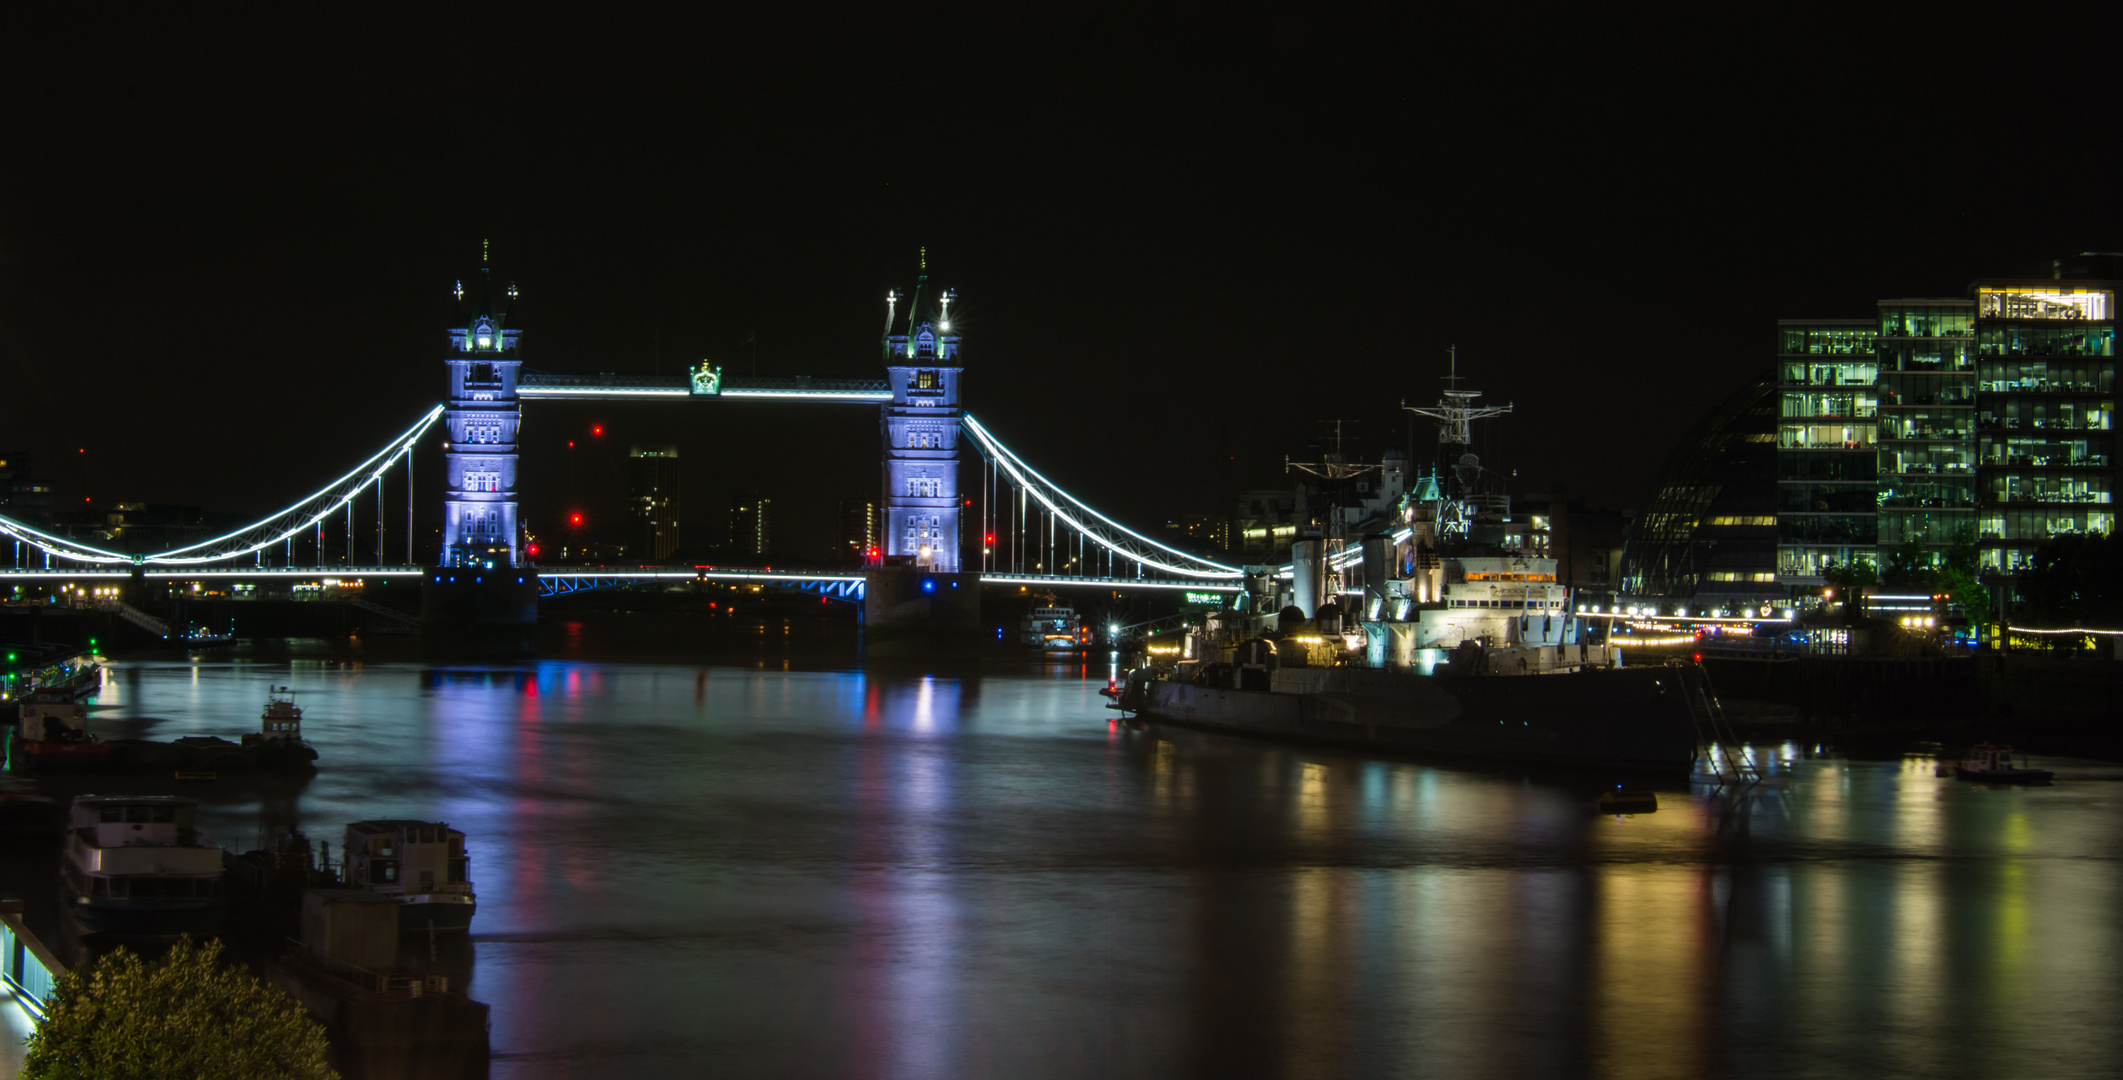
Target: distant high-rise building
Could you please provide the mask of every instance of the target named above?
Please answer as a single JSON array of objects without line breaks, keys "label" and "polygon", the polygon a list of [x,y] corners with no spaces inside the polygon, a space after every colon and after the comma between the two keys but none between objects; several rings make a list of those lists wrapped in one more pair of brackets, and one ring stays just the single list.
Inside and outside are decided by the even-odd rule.
[{"label": "distant high-rise building", "polygon": [[736,551],[757,556],[768,555],[771,543],[771,500],[755,494],[736,497],[731,505],[729,547]]},{"label": "distant high-rise building", "polygon": [[633,549],[641,559],[659,561],[667,558],[680,547],[680,470],[678,449],[671,445],[631,447],[629,455],[629,507],[634,526]]},{"label": "distant high-rise building", "polygon": [[34,483],[31,466],[32,456],[27,452],[0,453],[0,515],[37,527],[49,527],[52,522],[52,503],[50,486]]},{"label": "distant high-rise building", "polygon": [[840,555],[860,560],[867,559],[873,551],[882,552],[883,508],[879,500],[872,498],[845,498],[840,502]]}]

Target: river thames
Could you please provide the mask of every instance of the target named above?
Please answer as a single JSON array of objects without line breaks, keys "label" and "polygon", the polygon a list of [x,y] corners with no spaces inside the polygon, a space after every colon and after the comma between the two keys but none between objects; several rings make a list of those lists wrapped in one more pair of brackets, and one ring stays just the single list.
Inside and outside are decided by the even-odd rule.
[{"label": "river thames", "polygon": [[[248,659],[114,663],[94,721],[111,738],[249,730],[271,683],[294,686],[322,761],[314,779],[277,787],[193,786],[210,838],[239,851],[288,823],[337,848],[346,822],[366,818],[437,818],[467,832],[479,907],[469,942],[407,943],[408,958],[454,972],[492,1011],[493,1077],[1584,1076],[2112,1076],[2123,1042],[2123,765],[2052,758],[2053,787],[1992,787],[1936,777],[1930,756],[1855,761],[1809,745],[1758,746],[1769,776],[1742,796],[1672,787],[1654,814],[1614,818],[1590,809],[1606,779],[1396,759],[1108,722],[1102,664],[953,672],[820,670],[781,659],[722,665],[549,661],[497,666],[362,661],[299,653]],[[163,784],[101,780],[46,790],[178,790]]]}]

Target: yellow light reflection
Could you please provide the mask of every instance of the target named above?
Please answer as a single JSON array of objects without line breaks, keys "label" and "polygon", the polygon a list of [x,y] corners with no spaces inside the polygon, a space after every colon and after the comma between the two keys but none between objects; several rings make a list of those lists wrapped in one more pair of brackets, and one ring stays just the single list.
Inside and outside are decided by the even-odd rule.
[{"label": "yellow light reflection", "polygon": [[1707,1014],[1715,1004],[1715,973],[1708,969],[1709,887],[1706,869],[1615,866],[1602,870],[1597,879],[1596,943],[1594,949],[1590,1062],[1592,1075],[1617,1079],[1708,1076]]}]

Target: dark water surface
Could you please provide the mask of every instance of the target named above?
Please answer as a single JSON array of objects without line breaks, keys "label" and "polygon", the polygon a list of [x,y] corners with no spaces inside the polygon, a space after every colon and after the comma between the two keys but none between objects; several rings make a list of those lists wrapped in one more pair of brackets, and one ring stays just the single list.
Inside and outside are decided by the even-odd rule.
[{"label": "dark water surface", "polygon": [[1655,814],[1616,819],[1589,810],[1605,778],[1535,776],[1110,724],[1097,693],[1105,671],[1033,667],[957,675],[553,662],[511,668],[297,660],[115,664],[98,722],[111,734],[233,733],[253,726],[268,683],[292,682],[324,761],[314,780],[278,792],[202,786],[209,835],[238,850],[283,822],[337,845],[345,822],[374,816],[443,819],[468,832],[480,905],[471,943],[437,947],[493,1009],[494,1077],[1595,1076],[2096,1076],[2123,1070],[2123,766],[2059,759],[2054,787],[1996,788],[1934,777],[1930,758],[1852,761],[1790,745],[1760,749],[1782,765],[1743,799],[1675,788]]}]

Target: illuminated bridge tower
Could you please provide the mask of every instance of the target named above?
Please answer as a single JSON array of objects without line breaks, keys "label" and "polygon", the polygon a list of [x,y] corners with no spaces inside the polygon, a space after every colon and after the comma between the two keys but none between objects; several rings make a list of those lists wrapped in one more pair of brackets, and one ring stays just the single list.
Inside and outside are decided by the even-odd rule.
[{"label": "illuminated bridge tower", "polygon": [[465,312],[464,325],[450,329],[449,394],[445,421],[448,442],[445,457],[445,512],[440,566],[457,568],[504,569],[518,567],[517,441],[521,415],[516,389],[520,370],[519,330],[504,325],[518,290],[512,283],[506,290],[507,302],[498,315],[494,309],[489,267],[481,266],[477,300]]},{"label": "illuminated bridge tower", "polygon": [[501,311],[496,312],[490,270],[483,264],[469,304],[461,282],[456,290],[462,321],[450,329],[449,387],[445,418],[445,480],[442,548],[422,587],[422,636],[427,642],[488,652],[521,652],[532,648],[539,581],[519,556],[518,466],[520,331],[506,325],[518,291],[508,286]]},{"label": "illuminated bridge tower", "polygon": [[961,378],[960,337],[951,331],[950,306],[956,295],[947,289],[939,297],[933,320],[921,309],[926,274],[915,291],[903,331],[893,332],[898,294],[889,294],[884,353],[892,399],[882,406],[884,512],[882,561],[865,576],[865,649],[873,656],[911,655],[932,656],[973,652],[980,639],[980,574],[966,572],[960,556],[961,498],[958,482]]},{"label": "illuminated bridge tower", "polygon": [[[924,321],[887,338],[888,380],[894,398],[881,408],[884,443],[884,556],[895,561],[903,557],[920,569],[949,573],[960,571],[960,499],[958,485],[960,399],[959,336],[950,332],[947,313],[935,325]],[[946,313],[953,294],[945,292],[941,308]]]}]

